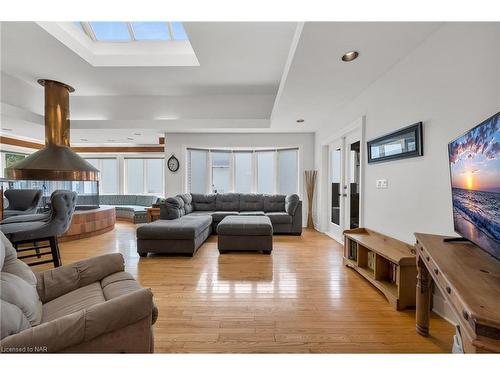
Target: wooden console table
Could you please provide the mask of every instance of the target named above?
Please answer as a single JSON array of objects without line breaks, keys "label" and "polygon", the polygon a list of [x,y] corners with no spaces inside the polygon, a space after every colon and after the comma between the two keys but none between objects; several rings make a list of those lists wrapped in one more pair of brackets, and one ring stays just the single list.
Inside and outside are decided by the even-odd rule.
[{"label": "wooden console table", "polygon": [[500,352],[500,262],[489,255],[470,242],[443,242],[444,236],[416,233],[417,266],[418,272],[416,294],[416,331],[423,336],[429,336],[429,316],[431,300],[431,287],[432,281],[440,291],[458,319],[463,347],[465,353],[488,352]]}]

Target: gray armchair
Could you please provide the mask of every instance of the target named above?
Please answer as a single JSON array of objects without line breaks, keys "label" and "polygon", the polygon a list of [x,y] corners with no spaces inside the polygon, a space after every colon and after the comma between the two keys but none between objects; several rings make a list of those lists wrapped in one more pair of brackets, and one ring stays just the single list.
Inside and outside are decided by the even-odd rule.
[{"label": "gray armchair", "polygon": [[4,210],[4,218],[20,215],[36,214],[38,206],[42,197],[42,190],[20,189],[9,189],[4,191],[4,195],[7,199],[9,203],[8,208]]},{"label": "gray armchair", "polygon": [[[55,267],[61,266],[57,237],[66,232],[69,228],[76,205],[77,193],[75,192],[63,190],[55,190],[51,196],[51,211],[46,215],[22,215],[37,220],[27,221],[21,221],[9,222],[9,218],[0,224],[0,229],[20,252],[35,250],[36,254],[32,254],[19,256],[19,260],[37,256],[39,258],[44,255],[52,255],[52,259],[39,261],[28,264],[35,265],[53,262]],[[34,243],[35,247],[19,248],[19,244]],[[50,247],[51,252],[40,253],[38,249]],[[43,241],[48,241],[50,246],[43,246],[39,244]]]},{"label": "gray armchair", "polygon": [[[0,261],[2,277],[2,287],[0,291],[1,331],[0,352],[5,353],[14,353],[23,349],[29,349],[33,352],[106,353],[150,353],[154,352],[153,328],[158,312],[154,304],[151,290],[142,287],[131,275],[124,271],[124,260],[121,254],[108,254],[93,258],[85,259],[73,264],[40,272],[35,274],[22,262],[16,259],[16,252],[8,241],[0,233],[0,244],[2,248],[0,254]],[[21,297],[17,294],[20,289],[24,292]]]}]

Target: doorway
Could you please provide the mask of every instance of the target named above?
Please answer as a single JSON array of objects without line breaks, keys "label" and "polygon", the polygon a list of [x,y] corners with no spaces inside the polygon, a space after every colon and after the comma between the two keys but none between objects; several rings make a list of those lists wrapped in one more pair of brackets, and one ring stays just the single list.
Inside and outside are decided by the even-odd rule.
[{"label": "doorway", "polygon": [[328,144],[327,149],[328,154],[327,158],[327,185],[326,183],[328,201],[327,208],[327,225],[326,230],[327,234],[343,244],[343,231],[347,229],[352,229],[360,227],[361,223],[362,173],[362,133],[361,128],[349,132],[341,136]]}]

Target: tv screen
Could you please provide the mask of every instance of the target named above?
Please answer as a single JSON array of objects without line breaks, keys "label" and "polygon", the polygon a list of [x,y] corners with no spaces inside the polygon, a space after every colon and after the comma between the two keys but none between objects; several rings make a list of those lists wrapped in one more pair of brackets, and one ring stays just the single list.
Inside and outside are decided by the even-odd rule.
[{"label": "tv screen", "polygon": [[463,237],[471,241],[496,258],[500,260],[500,112],[481,123],[458,138],[450,142],[448,146],[451,178],[454,227],[455,231]]}]

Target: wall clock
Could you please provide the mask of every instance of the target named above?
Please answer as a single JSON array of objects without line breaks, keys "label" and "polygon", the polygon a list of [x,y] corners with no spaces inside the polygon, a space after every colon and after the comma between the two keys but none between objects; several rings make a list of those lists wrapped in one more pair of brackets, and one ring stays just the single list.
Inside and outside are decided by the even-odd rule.
[{"label": "wall clock", "polygon": [[173,153],[169,159],[168,159],[167,163],[168,167],[171,172],[176,172],[179,168],[179,162],[177,158],[176,158],[174,154]]}]

